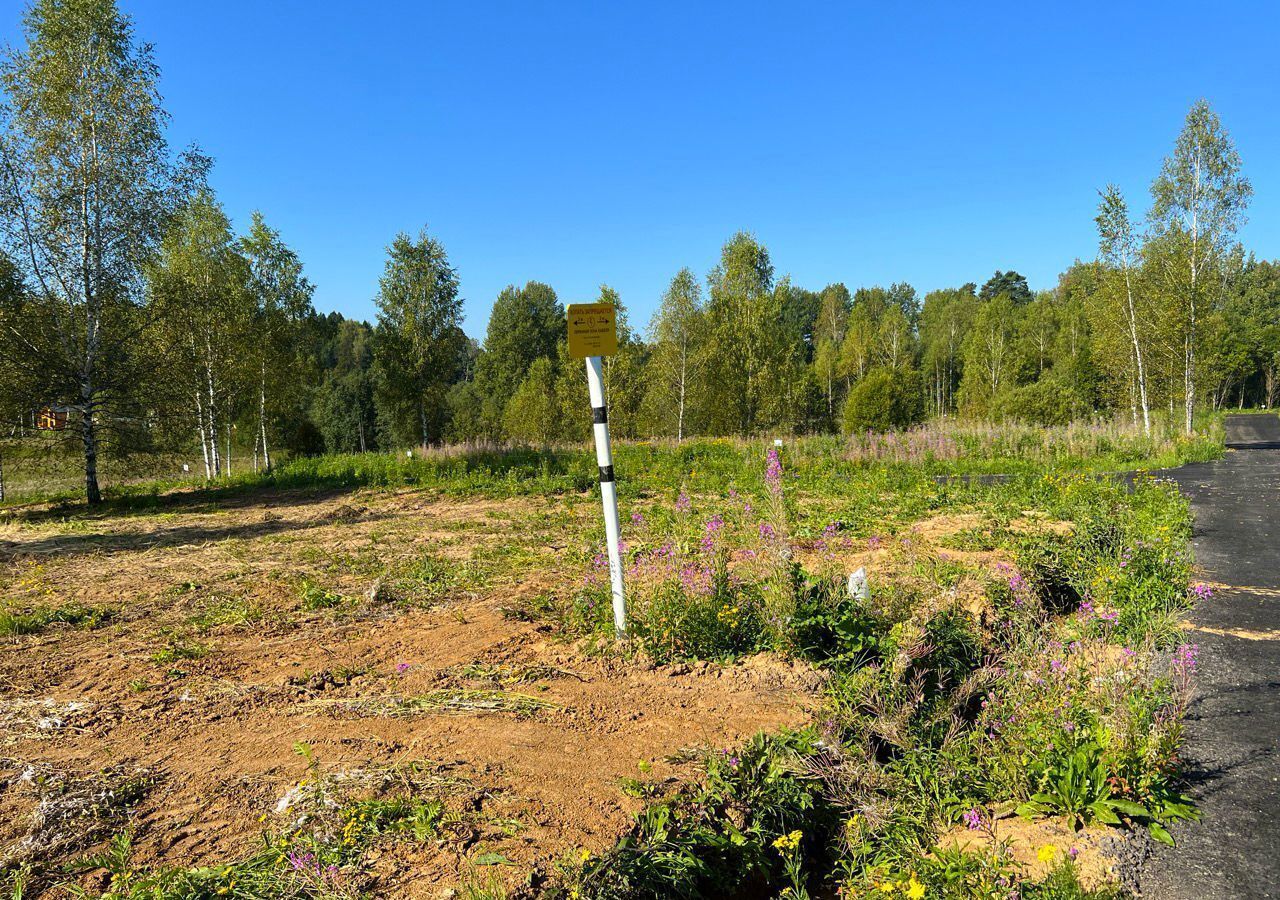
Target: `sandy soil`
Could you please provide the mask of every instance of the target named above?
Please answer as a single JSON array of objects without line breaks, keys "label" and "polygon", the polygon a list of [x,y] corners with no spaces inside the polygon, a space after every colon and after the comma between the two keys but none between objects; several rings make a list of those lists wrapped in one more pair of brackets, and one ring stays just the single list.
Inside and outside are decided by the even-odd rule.
[{"label": "sandy soil", "polygon": [[[322,771],[351,773],[413,763],[454,787],[450,803],[465,803],[468,825],[443,842],[388,848],[373,861],[379,896],[432,897],[460,879],[480,853],[502,853],[513,878],[577,848],[601,849],[615,841],[638,806],[618,786],[642,761],[656,761],[653,777],[674,772],[681,763],[662,761],[686,749],[733,746],[755,732],[804,723],[822,682],[811,670],[762,656],[737,665],[654,668],[602,656],[559,638],[548,625],[509,614],[521,600],[568,588],[581,570],[565,558],[566,540],[592,508],[567,501],[539,510],[526,501],[459,501],[402,493],[256,495],[221,504],[171,502],[156,511],[67,517],[53,511],[0,521],[0,593],[13,606],[100,604],[117,611],[113,622],[93,630],[60,626],[0,642],[0,857],[22,858],[41,794],[34,772],[88,779],[101,772],[146,772],[149,785],[134,813],[137,861],[185,865],[225,863],[253,850],[263,828],[278,824],[280,802],[309,772],[294,744],[309,744]],[[361,601],[350,614],[299,610],[297,579],[305,575],[346,596],[362,598],[377,588],[376,565],[411,560],[426,551],[466,571],[426,608]],[[465,690],[497,691],[498,708],[401,708],[394,700]],[[102,833],[66,840],[56,853],[69,858],[102,841]],[[513,545],[520,551],[514,565],[490,565]]]}]

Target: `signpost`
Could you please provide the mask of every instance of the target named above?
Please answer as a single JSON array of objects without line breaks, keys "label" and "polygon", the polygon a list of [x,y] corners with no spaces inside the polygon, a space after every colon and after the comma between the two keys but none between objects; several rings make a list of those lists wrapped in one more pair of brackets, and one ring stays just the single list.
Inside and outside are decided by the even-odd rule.
[{"label": "signpost", "polygon": [[567,307],[569,352],[572,357],[585,358],[603,507],[615,629],[616,634],[620,636],[626,632],[626,613],[620,545],[620,529],[617,505],[617,492],[612,460],[602,376],[602,357],[617,353],[616,310],[611,304],[572,304]]}]

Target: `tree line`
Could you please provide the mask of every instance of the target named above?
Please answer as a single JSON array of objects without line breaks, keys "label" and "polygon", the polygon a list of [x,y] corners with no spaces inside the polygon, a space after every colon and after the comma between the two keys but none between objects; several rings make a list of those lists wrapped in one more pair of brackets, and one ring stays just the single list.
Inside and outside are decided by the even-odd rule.
[{"label": "tree line", "polygon": [[[506,287],[494,301],[483,344],[463,333],[459,276],[440,241],[426,231],[397,234],[389,244],[372,323],[316,312],[300,258],[260,213],[237,235],[208,182],[211,161],[196,148],[171,151],[152,52],[111,0],[36,0],[24,17],[26,40],[0,67],[0,416],[10,436],[27,432],[41,409],[65,417],[66,429],[55,434],[83,455],[87,498],[100,500],[96,463],[100,453],[196,449],[208,479],[230,474],[237,464],[269,468],[277,453],[356,452],[455,441],[576,441],[591,433],[584,369],[567,354],[564,306],[552,286],[536,281]],[[1125,415],[1149,430],[1155,413],[1189,431],[1198,409],[1275,404],[1280,397],[1280,264],[1256,260],[1237,240],[1251,194],[1238,153],[1214,111],[1203,100],[1192,107],[1172,151],[1152,182],[1149,209],[1139,217],[1114,185],[1099,192],[1097,258],[1073,263],[1050,290],[1034,291],[1016,270],[921,296],[911,285],[805,288],[778,274],[767,247],[749,232],[732,235],[705,277],[685,267],[674,274],[648,324],[633,327],[618,291],[602,284],[597,300],[618,307],[619,349],[604,369],[612,429],[621,439],[904,428],[934,415],[1056,423],[1097,415]]]}]

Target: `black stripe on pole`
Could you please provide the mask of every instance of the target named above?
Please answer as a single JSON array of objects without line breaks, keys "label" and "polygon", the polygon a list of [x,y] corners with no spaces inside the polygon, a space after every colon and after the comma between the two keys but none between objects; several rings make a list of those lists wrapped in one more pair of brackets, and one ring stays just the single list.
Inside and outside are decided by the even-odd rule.
[{"label": "black stripe on pole", "polygon": [[607,411],[606,407],[592,407],[593,419],[593,424],[607,424]]},{"label": "black stripe on pole", "polygon": [[613,466],[611,465],[599,467],[599,479],[600,483],[611,482],[615,481]]}]

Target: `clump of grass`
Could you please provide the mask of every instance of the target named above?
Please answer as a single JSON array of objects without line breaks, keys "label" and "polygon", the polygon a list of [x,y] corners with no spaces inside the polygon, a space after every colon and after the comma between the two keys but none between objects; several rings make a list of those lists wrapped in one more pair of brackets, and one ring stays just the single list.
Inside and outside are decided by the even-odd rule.
[{"label": "clump of grass", "polygon": [[581,676],[567,670],[543,664],[520,665],[510,664],[493,664],[477,662],[451,668],[444,673],[447,679],[460,682],[473,681],[487,682],[501,688],[566,677],[573,677],[581,680]]},{"label": "clump of grass", "polygon": [[115,611],[107,606],[86,606],[78,604],[70,604],[62,606],[36,606],[20,610],[8,605],[0,610],[0,636],[15,636],[37,634],[54,625],[64,625],[68,627],[92,629],[100,627],[114,619]]},{"label": "clump of grass", "polygon": [[152,663],[161,666],[171,665],[182,660],[197,660],[203,658],[208,652],[208,648],[203,644],[175,634],[170,634],[165,645],[151,654],[150,659]]},{"label": "clump of grass", "polygon": [[189,618],[189,624],[199,632],[206,632],[218,627],[239,628],[260,622],[264,617],[264,612],[260,603],[250,597],[215,597],[201,610]]},{"label": "clump of grass", "polygon": [[309,611],[331,609],[344,604],[344,597],[339,593],[325,588],[308,579],[304,579],[299,583],[298,592],[302,608]]}]

